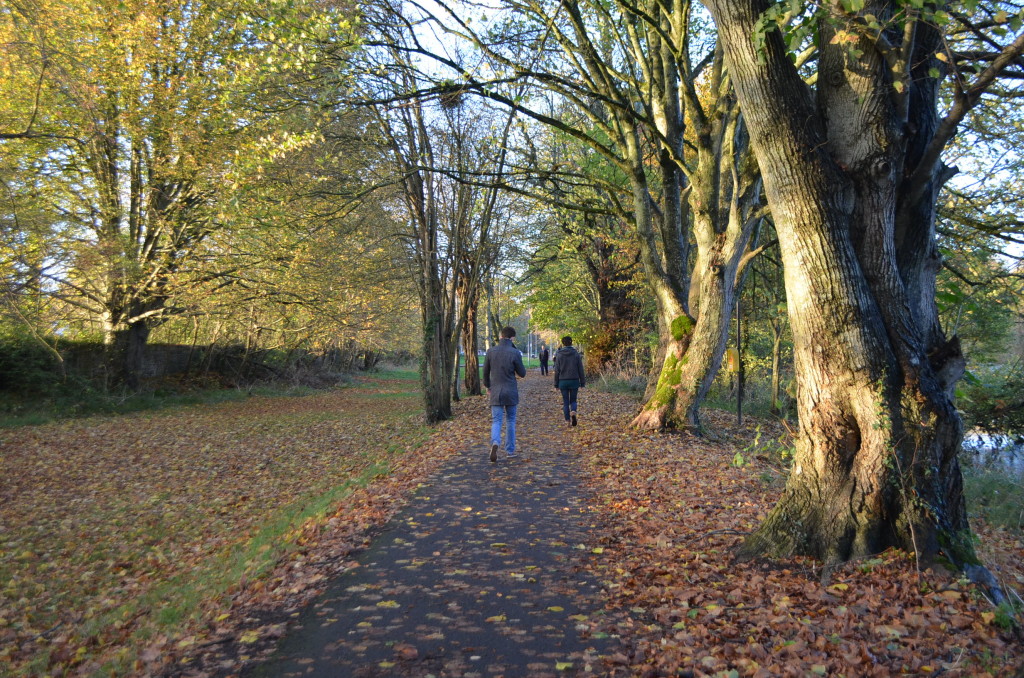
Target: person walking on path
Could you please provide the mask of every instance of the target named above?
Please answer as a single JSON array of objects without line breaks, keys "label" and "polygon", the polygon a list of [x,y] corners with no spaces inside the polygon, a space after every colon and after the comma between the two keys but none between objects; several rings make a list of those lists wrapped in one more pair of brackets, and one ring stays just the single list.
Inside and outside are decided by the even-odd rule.
[{"label": "person walking on path", "polygon": [[550,355],[548,347],[544,344],[542,344],[538,355],[540,363],[541,375],[543,376],[548,374],[548,363]]},{"label": "person walking on path", "polygon": [[577,426],[577,398],[578,390],[585,386],[585,376],[581,354],[572,345],[572,336],[566,336],[562,338],[562,345],[555,354],[554,377],[555,387],[561,391],[563,402],[563,414],[566,422],[573,426]]},{"label": "person walking on path", "polygon": [[505,424],[505,448],[508,458],[515,457],[516,437],[516,417],[519,398],[516,376],[525,377],[526,372],[522,359],[522,354],[513,344],[511,340],[517,334],[513,327],[506,327],[501,330],[499,343],[487,351],[483,367],[483,384],[488,390],[492,417],[490,462],[497,462],[497,452],[500,445],[503,420]]}]

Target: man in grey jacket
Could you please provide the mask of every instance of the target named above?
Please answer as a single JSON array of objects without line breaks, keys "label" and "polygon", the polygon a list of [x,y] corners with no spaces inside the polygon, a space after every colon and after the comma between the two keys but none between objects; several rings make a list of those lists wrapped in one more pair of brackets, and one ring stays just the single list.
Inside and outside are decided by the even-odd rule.
[{"label": "man in grey jacket", "polygon": [[506,327],[501,330],[499,343],[487,351],[483,367],[483,384],[488,390],[492,416],[490,462],[497,462],[497,453],[501,440],[502,424],[505,419],[505,449],[508,457],[515,457],[515,433],[517,408],[519,397],[516,376],[525,377],[526,372],[522,359],[522,354],[513,344],[511,340],[517,334],[513,327]]}]

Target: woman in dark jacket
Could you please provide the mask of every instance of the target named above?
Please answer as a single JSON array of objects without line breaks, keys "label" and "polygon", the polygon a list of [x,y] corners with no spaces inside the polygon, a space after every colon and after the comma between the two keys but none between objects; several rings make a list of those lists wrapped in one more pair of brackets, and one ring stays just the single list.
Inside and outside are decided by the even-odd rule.
[{"label": "woman in dark jacket", "polygon": [[577,426],[577,399],[578,389],[585,386],[585,376],[581,354],[572,345],[572,336],[566,336],[562,338],[562,345],[555,354],[554,371],[554,379],[555,387],[561,391],[563,402],[563,412],[565,420],[572,426]]}]

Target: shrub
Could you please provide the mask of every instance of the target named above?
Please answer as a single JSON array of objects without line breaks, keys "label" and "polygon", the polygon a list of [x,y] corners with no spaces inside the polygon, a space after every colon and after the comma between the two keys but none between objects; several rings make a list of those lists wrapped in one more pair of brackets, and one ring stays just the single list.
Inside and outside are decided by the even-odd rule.
[{"label": "shrub", "polygon": [[62,382],[62,367],[53,352],[34,338],[25,333],[9,330],[0,334],[0,390],[7,393],[22,396],[38,396],[48,394]]},{"label": "shrub", "polygon": [[595,377],[588,377],[588,385],[593,385],[593,387],[606,392],[628,394],[640,399],[644,394],[647,384],[647,374],[636,367],[616,362],[606,363],[597,373]]}]

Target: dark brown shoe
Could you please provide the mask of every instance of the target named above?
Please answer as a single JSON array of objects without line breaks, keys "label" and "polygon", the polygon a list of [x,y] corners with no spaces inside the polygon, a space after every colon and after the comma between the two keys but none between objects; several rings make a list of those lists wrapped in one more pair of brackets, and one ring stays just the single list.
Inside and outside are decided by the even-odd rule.
[{"label": "dark brown shoe", "polygon": [[490,450],[490,462],[497,462],[497,457],[498,445],[493,443]]},{"label": "dark brown shoe", "polygon": [[577,426],[577,413],[574,411],[569,414],[571,418],[570,422],[573,427]]}]

